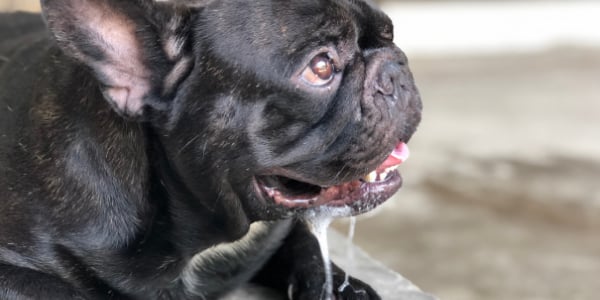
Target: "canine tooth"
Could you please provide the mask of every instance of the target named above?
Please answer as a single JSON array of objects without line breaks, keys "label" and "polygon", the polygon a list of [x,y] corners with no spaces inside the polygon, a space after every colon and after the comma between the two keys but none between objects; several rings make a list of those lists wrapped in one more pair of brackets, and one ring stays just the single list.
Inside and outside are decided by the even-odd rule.
[{"label": "canine tooth", "polygon": [[385,171],[380,174],[380,176],[381,180],[385,180],[386,179],[389,172],[390,172],[389,169],[386,169]]},{"label": "canine tooth", "polygon": [[375,171],[373,171],[371,172],[363,178],[365,181],[371,183],[376,181],[377,179],[377,172]]},{"label": "canine tooth", "polygon": [[385,180],[390,172],[391,172],[395,171],[398,167],[398,165],[394,166],[392,166],[385,169],[380,175],[380,180]]}]

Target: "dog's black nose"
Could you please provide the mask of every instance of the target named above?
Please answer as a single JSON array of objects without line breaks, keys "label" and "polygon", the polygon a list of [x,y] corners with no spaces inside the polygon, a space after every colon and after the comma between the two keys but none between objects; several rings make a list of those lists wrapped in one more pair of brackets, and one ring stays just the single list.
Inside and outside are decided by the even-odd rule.
[{"label": "dog's black nose", "polygon": [[407,98],[404,92],[408,83],[409,77],[404,70],[405,66],[395,61],[390,61],[383,64],[380,71],[376,85],[377,92],[381,93],[387,99],[393,102],[400,101],[399,103],[402,107],[406,106]]}]

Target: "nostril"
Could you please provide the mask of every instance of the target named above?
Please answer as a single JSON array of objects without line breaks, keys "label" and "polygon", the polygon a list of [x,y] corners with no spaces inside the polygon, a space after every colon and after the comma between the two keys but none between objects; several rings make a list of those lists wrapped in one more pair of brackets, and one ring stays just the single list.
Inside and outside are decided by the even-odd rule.
[{"label": "nostril", "polygon": [[393,94],[395,89],[394,84],[394,78],[388,75],[390,74],[386,73],[382,73],[379,78],[377,82],[377,91],[382,94],[386,96],[392,95]]},{"label": "nostril", "polygon": [[402,73],[401,65],[393,62],[389,62],[384,65],[381,69],[378,79],[376,83],[376,87],[377,91],[385,96],[393,96],[395,93],[397,88],[402,88],[395,86],[400,83],[399,79]]}]

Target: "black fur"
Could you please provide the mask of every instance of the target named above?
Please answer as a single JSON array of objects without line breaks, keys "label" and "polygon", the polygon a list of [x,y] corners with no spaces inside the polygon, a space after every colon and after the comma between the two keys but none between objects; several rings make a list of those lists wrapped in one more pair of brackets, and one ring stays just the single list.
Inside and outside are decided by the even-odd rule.
[{"label": "black fur", "polygon": [[[322,293],[323,278],[318,245],[301,218],[303,211],[262,201],[256,194],[253,176],[282,167],[323,186],[355,179],[375,168],[390,152],[398,140],[408,141],[420,119],[421,104],[403,53],[391,42],[391,21],[381,12],[362,0],[226,0],[156,3],[149,1],[43,0],[44,16],[50,30],[48,34],[39,16],[28,14],[0,14],[0,252],[0,299],[215,299],[248,280],[279,289],[284,295],[292,283],[294,299],[317,299]],[[328,89],[312,87],[298,81],[298,75],[312,57],[324,49],[338,52],[341,71]],[[362,282],[353,279],[352,286],[336,296],[340,299],[379,299],[375,292]],[[191,268],[194,256],[213,246],[233,242],[237,251],[220,259],[200,254],[200,268]],[[381,65],[391,63],[402,72],[394,80],[395,98],[382,92]],[[245,249],[234,243],[247,235],[252,223],[268,221]],[[344,273],[336,268],[335,281],[340,284]]]}]

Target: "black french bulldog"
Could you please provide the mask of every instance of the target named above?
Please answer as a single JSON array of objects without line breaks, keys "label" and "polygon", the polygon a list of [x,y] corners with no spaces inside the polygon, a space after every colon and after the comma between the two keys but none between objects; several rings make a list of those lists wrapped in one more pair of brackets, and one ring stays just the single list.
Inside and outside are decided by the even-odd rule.
[{"label": "black french bulldog", "polygon": [[[363,213],[389,198],[402,185],[396,167],[420,119],[421,103],[404,55],[392,42],[392,24],[388,17],[366,0],[233,0],[156,2],[149,0],[42,0],[43,16],[51,34],[47,34],[41,17],[27,14],[0,14],[0,283],[0,299],[217,299],[243,283],[250,282],[274,288],[294,299],[322,299],[325,280],[319,246],[303,220],[307,213],[321,208],[342,209],[347,215]],[[353,279],[348,287],[332,296],[338,299],[380,299],[368,285]],[[344,272],[334,266],[334,281],[337,287],[344,279]]]}]

